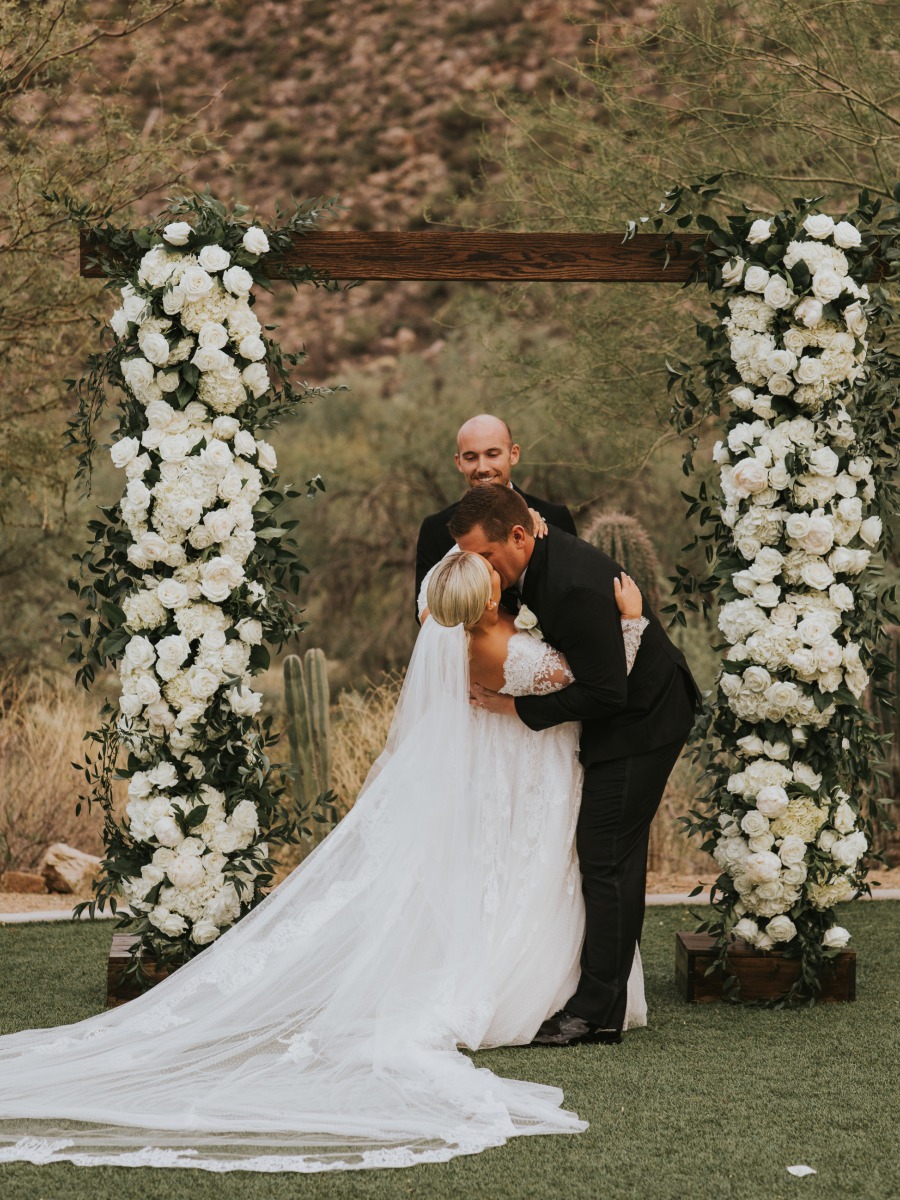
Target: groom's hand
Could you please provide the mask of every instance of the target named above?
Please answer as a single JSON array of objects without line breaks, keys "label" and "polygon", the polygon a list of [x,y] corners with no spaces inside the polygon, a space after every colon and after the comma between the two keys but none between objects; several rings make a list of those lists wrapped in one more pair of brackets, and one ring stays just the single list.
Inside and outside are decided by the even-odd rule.
[{"label": "groom's hand", "polygon": [[516,715],[515,701],[514,697],[491,690],[478,683],[472,683],[470,691],[470,703],[473,707],[499,714]]}]

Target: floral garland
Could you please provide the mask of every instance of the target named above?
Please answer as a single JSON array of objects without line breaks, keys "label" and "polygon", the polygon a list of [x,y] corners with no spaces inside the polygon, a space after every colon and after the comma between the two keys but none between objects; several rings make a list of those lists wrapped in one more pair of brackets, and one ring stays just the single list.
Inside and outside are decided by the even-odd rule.
[{"label": "floral garland", "polygon": [[[679,388],[674,420],[682,431],[728,402],[723,439],[712,450],[719,472],[718,488],[701,484],[690,513],[700,512],[711,570],[701,583],[681,570],[675,593],[719,596],[718,627],[728,644],[712,705],[696,729],[695,740],[710,744],[705,809],[686,818],[688,832],[700,831],[722,872],[713,890],[714,917],[700,927],[717,934],[722,957],[731,938],[802,958],[802,971],[792,996],[818,993],[823,963],[849,942],[849,932],[834,921],[833,906],[868,890],[863,859],[871,844],[872,821],[867,799],[873,792],[878,739],[860,703],[871,673],[884,675],[887,663],[877,650],[879,605],[874,584],[864,577],[873,555],[885,546],[881,512],[889,512],[897,489],[889,482],[897,455],[888,433],[897,396],[897,361],[880,343],[891,314],[887,295],[866,285],[879,243],[869,226],[878,210],[862,197],[859,209],[838,222],[806,200],[770,218],[731,217],[726,228],[701,215],[706,280],[711,290],[726,294],[715,325],[699,326],[710,355],[701,365],[707,395],[696,391],[696,367],[670,366],[670,384]],[[667,195],[669,213],[682,202],[683,188]],[[879,230],[883,240],[896,236],[896,219]]]},{"label": "floral garland", "polygon": [[[123,498],[92,525],[95,546],[82,560],[95,579],[72,585],[98,617],[72,633],[84,683],[103,665],[117,664],[121,687],[118,709],[92,737],[102,747],[98,762],[85,764],[92,795],[106,809],[104,877],[96,888],[100,904],[122,895],[134,916],[125,922],[161,962],[187,958],[218,937],[260,899],[273,874],[268,840],[297,840],[298,825],[288,818],[266,749],[274,742],[269,722],[258,722],[262,695],[251,687],[251,676],[270,664],[264,641],[281,644],[303,628],[284,592],[296,589],[301,570],[277,509],[297,491],[278,489],[275,452],[259,432],[317,389],[293,389],[287,371],[301,356],[283,354],[265,334],[253,310],[255,283],[267,283],[262,256],[289,248],[292,234],[314,226],[321,207],[301,206],[280,231],[249,223],[243,207],[229,213],[208,195],[174,201],[156,223],[134,233],[92,223],[90,230],[105,269],[120,290],[121,304],[110,320],[116,344],[106,356],[95,356],[78,386],[82,410],[72,436],[86,446],[81,469],[88,469],[104,380],[119,385],[125,396],[110,456],[127,480]],[[111,783],[120,745],[127,750],[128,801],[123,822],[112,811]],[[288,278],[325,282],[301,267]],[[281,391],[272,392],[270,367],[281,381]]]}]

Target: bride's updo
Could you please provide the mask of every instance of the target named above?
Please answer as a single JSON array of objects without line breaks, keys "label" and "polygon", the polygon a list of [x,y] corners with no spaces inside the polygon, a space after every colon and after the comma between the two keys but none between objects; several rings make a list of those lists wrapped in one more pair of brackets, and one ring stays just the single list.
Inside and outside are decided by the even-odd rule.
[{"label": "bride's updo", "polygon": [[429,614],[441,625],[450,627],[462,624],[467,631],[473,628],[484,613],[492,594],[492,579],[489,567],[480,555],[469,552],[460,552],[446,558],[436,567],[428,584],[426,595]]}]

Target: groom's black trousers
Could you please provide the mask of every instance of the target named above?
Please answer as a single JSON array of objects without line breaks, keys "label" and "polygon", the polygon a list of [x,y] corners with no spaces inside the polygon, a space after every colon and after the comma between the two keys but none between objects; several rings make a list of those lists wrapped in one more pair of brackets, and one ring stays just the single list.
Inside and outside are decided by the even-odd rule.
[{"label": "groom's black trousers", "polygon": [[581,960],[581,976],[576,992],[566,1004],[566,1009],[599,1027],[621,1029],[625,1018],[628,980],[644,919],[647,858],[650,826],[661,801],[666,782],[685,742],[681,740],[650,752],[591,765],[586,768],[577,831],[577,849],[582,874],[585,909],[585,937]]}]

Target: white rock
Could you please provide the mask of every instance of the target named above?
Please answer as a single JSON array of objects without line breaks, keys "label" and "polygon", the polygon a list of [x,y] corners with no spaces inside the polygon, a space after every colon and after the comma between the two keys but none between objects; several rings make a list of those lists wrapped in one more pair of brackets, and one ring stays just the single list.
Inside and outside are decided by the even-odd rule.
[{"label": "white rock", "polygon": [[49,891],[68,894],[73,893],[77,894],[89,892],[99,869],[101,860],[97,857],[78,850],[63,843],[56,843],[48,847],[41,861],[40,869]]}]

